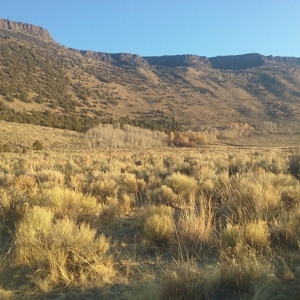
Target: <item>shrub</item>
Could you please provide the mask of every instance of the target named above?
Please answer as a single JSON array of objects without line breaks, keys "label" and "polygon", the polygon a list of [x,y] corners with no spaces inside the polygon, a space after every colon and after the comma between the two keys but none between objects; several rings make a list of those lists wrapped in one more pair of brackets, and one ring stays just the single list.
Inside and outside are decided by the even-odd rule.
[{"label": "shrub", "polygon": [[175,194],[171,188],[165,185],[163,185],[160,187],[155,189],[154,192],[154,200],[157,204],[158,203],[171,206],[177,205],[178,203],[179,198],[177,194]]},{"label": "shrub", "polygon": [[71,220],[77,223],[86,222],[88,223],[94,221],[99,215],[101,211],[101,204],[98,204],[96,198],[92,196],[87,195],[68,189],[57,186],[53,188],[45,190],[44,191],[41,196],[41,204],[46,207],[50,207],[54,213],[56,219],[62,219],[66,216]]},{"label": "shrub", "polygon": [[3,151],[6,152],[12,152],[12,146],[9,144],[4,144],[3,147]]},{"label": "shrub", "polygon": [[295,178],[299,179],[300,177],[300,156],[299,154],[297,155],[292,155],[289,159],[289,171]]},{"label": "shrub", "polygon": [[181,245],[188,250],[193,252],[209,248],[215,245],[215,240],[213,234],[215,233],[214,216],[213,209],[210,201],[203,197],[200,201],[201,204],[199,209],[196,205],[186,208],[181,212],[178,224],[179,237]]},{"label": "shrub", "polygon": [[130,213],[132,204],[132,200],[130,196],[126,194],[122,194],[120,199],[119,200],[119,208],[120,214],[126,214]]},{"label": "shrub", "polygon": [[33,197],[37,195],[38,189],[38,185],[35,178],[31,176],[27,175],[21,175],[16,178],[14,183],[15,187],[21,191],[25,192],[31,197]]},{"label": "shrub", "polygon": [[121,210],[126,208],[124,207],[121,208],[120,205],[118,198],[112,197],[107,197],[105,203],[106,204],[103,204],[99,222],[100,221],[102,223],[112,225],[116,222],[117,218],[121,215],[119,214],[124,212]]},{"label": "shrub", "polygon": [[16,229],[15,243],[15,263],[27,263],[33,271],[33,282],[40,288],[42,292],[48,292],[57,287],[67,287],[87,284],[89,280],[97,278],[102,282],[107,282],[114,274],[111,257],[107,253],[109,249],[109,241],[103,234],[96,238],[96,230],[90,229],[88,225],[84,224],[78,226],[67,218],[53,222],[54,213],[49,209],[35,206],[26,213],[24,219],[19,222]]},{"label": "shrub", "polygon": [[241,243],[252,248],[252,249],[256,250],[258,254],[265,254],[269,253],[270,249],[269,230],[266,222],[260,220],[258,221],[244,224],[244,225],[233,225],[229,223],[223,230],[221,234],[220,241],[220,245],[223,250],[230,248],[234,248]]},{"label": "shrub", "polygon": [[39,150],[37,151],[43,150],[43,145],[40,141],[36,140],[33,144],[33,149],[35,150]]},{"label": "shrub", "polygon": [[171,217],[167,215],[163,215],[155,214],[152,216],[148,217],[144,226],[144,231],[146,236],[150,241],[151,242],[157,246],[169,246],[173,241],[175,237],[175,232],[174,223]]},{"label": "shrub", "polygon": [[245,225],[244,232],[244,243],[257,251],[257,253],[261,254],[265,254],[269,252],[270,248],[269,233],[268,227],[266,222],[260,220],[260,221],[249,223]]},{"label": "shrub", "polygon": [[300,201],[300,186],[298,185],[296,186],[288,186],[284,187],[281,193],[281,201],[286,210],[293,210],[299,207]]},{"label": "shrub", "polygon": [[119,179],[118,177],[120,184],[120,189],[124,192],[128,194],[136,194],[138,190],[138,188],[136,176],[135,174],[129,173],[125,172],[127,173],[121,174],[120,173]]},{"label": "shrub", "polygon": [[198,187],[198,183],[196,179],[192,177],[176,172],[169,176],[164,180],[164,184],[172,189],[180,198],[183,202],[187,203],[190,201],[195,199],[195,193]]},{"label": "shrub", "polygon": [[172,216],[174,212],[172,208],[168,207],[161,205],[163,206],[154,207],[150,208],[149,212],[144,224],[144,232],[146,236],[150,242],[157,246],[170,246],[175,238],[175,228],[174,221]]},{"label": "shrub", "polygon": [[256,250],[242,243],[238,243],[234,248],[228,248],[221,252],[219,265],[221,274],[221,279],[224,284],[228,285],[232,285],[238,288],[241,293],[245,292],[249,290],[253,281],[258,280],[271,275],[274,274],[274,266],[267,260],[261,256],[257,254]]},{"label": "shrub", "polygon": [[116,197],[119,189],[119,185],[118,184],[111,176],[112,175],[105,174],[102,178],[93,182],[91,186],[92,194],[92,195],[96,197],[99,202],[104,203],[105,203],[107,197]]},{"label": "shrub", "polygon": [[223,250],[230,248],[234,248],[237,244],[243,241],[243,230],[241,226],[239,225],[233,225],[229,223],[228,223],[226,227],[222,232],[221,234],[220,241],[220,245]]},{"label": "shrub", "polygon": [[165,278],[162,283],[160,295],[159,299],[162,300],[188,300],[192,299],[197,300],[207,299],[205,292],[205,285],[204,272],[195,265],[191,263],[176,262],[171,264],[165,272]]}]

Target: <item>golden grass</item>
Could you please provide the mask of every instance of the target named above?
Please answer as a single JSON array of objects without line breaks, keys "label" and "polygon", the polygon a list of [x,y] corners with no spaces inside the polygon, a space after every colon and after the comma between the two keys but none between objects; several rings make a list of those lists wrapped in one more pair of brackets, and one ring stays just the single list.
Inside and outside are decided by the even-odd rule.
[{"label": "golden grass", "polygon": [[[218,299],[223,288],[231,299],[238,295],[247,299],[263,299],[272,295],[275,279],[279,297],[283,295],[286,285],[299,285],[296,257],[299,251],[300,232],[299,181],[288,172],[283,162],[288,163],[286,152],[272,152],[271,160],[269,150],[235,150],[229,156],[222,151],[208,149],[201,152],[184,149],[179,151],[153,150],[148,152],[128,151],[75,154],[47,152],[21,155],[14,153],[0,157],[0,218],[1,224],[0,275],[3,297],[19,299],[43,299],[54,295],[69,298],[102,297],[112,299],[213,299]],[[244,166],[251,161],[251,168],[242,168],[234,174],[230,169],[235,158]],[[23,281],[17,278],[19,273],[26,274]],[[276,160],[281,162],[279,167],[273,167]]]},{"label": "golden grass", "polygon": [[110,247],[108,239],[103,235],[96,237],[96,230],[90,229],[90,226],[85,224],[77,225],[72,221],[66,217],[54,222],[54,213],[48,208],[34,206],[33,208],[28,210],[24,217],[24,219],[17,224],[14,245],[15,243],[15,250],[12,258],[15,264],[28,264],[32,270],[32,280],[39,289],[44,293],[49,292],[58,286],[65,286],[65,287],[88,284],[88,281],[96,278],[104,283],[110,280],[114,276],[113,263],[111,258],[107,253]]},{"label": "golden grass", "polygon": [[178,230],[179,240],[181,244],[185,247],[187,251],[196,252],[196,253],[202,250],[206,250],[212,247],[216,246],[216,242],[215,237],[216,231],[215,218],[213,209],[211,201],[203,197],[200,197],[200,207],[197,207],[195,204],[187,207],[181,213],[178,222]]},{"label": "golden grass", "polygon": [[274,272],[275,271],[274,266],[271,261],[265,258],[258,255],[255,249],[241,243],[239,243],[233,248],[228,248],[224,251],[220,253],[220,259],[219,264],[221,275],[221,279],[224,284],[229,285],[235,285],[240,292],[244,292],[250,289],[252,281],[275,275]]}]

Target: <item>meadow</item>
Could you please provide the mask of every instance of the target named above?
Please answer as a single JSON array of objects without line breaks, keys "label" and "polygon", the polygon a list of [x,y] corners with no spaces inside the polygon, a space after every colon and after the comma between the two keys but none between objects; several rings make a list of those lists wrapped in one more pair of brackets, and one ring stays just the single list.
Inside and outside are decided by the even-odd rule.
[{"label": "meadow", "polygon": [[0,157],[0,230],[1,238],[0,299],[127,299],[156,300],[175,299],[300,299],[300,182],[300,153],[298,148],[248,148],[204,146],[196,149],[159,147],[135,149],[109,148],[84,151],[57,152],[50,150],[35,151],[31,150],[24,153],[2,153]]}]

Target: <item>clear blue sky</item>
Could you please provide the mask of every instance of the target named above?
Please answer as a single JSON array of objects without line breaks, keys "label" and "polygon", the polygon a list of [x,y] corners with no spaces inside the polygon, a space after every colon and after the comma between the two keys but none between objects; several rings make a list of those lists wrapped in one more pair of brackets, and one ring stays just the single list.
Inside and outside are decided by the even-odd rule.
[{"label": "clear blue sky", "polygon": [[294,0],[26,0],[0,0],[0,18],[37,25],[46,28],[57,42],[66,46],[82,50],[91,50],[110,53],[125,52],[149,56],[181,54],[195,54],[204,56],[231,55],[250,53],[255,52],[267,55],[293,56],[300,57],[300,0]]}]

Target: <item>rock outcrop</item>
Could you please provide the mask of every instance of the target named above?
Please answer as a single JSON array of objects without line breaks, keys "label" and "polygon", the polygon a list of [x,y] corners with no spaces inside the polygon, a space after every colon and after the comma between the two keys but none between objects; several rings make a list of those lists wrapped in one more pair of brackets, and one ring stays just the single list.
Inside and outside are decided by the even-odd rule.
[{"label": "rock outcrop", "polygon": [[228,70],[245,69],[252,68],[261,66],[265,64],[264,56],[260,54],[255,53],[250,53],[252,54],[237,55],[210,57],[209,60],[211,63],[212,68],[217,69],[230,69]]},{"label": "rock outcrop", "polygon": [[227,69],[229,70],[246,69],[258,67],[270,63],[282,63],[290,65],[300,65],[300,58],[293,57],[267,56],[262,55],[257,53],[252,53],[250,54],[223,56],[212,57],[208,59],[211,63],[212,68],[217,69]]},{"label": "rock outcrop", "polygon": [[266,61],[270,62],[283,63],[289,65],[300,65],[300,58],[292,57],[288,57],[274,56],[270,55],[265,57]]},{"label": "rock outcrop", "polygon": [[[133,66],[135,65],[137,66],[143,64],[147,64],[147,61],[143,59],[140,55],[127,53],[113,53],[97,52],[85,50],[81,51],[78,51],[84,56],[92,58],[101,60],[106,62],[118,64],[124,64]],[[75,51],[79,50],[73,49],[71,50]]]},{"label": "rock outcrop", "polygon": [[[145,65],[145,64],[162,66],[171,67],[183,67],[205,65],[210,66],[210,62],[207,57],[187,54],[185,55],[171,55],[159,56],[143,57],[139,55],[135,54],[125,53],[110,53],[87,51],[79,51],[83,56],[99,59],[110,63],[121,64],[125,64],[133,66]],[[74,51],[78,51],[77,49],[71,49]]]},{"label": "rock outcrop", "polygon": [[110,53],[81,50],[71,49],[73,51],[78,52],[87,57],[101,60],[109,63],[118,64],[123,64],[133,66],[139,66],[147,64],[155,66],[176,67],[188,67],[207,66],[216,69],[239,70],[259,67],[268,64],[277,63],[291,65],[300,65],[300,58],[292,57],[266,56],[256,53],[238,55],[220,56],[208,58],[204,56],[193,55],[189,54],[183,55],[145,56],[141,56],[136,54],[124,53]]},{"label": "rock outcrop", "polygon": [[[277,63],[291,65],[300,65],[300,58],[292,57],[266,56],[256,53],[238,55],[220,56],[208,58],[204,56],[192,55],[191,54],[179,55],[149,56],[143,57],[137,54],[123,53],[110,53],[69,49],[73,51],[78,52],[87,57],[101,60],[106,62],[120,65],[139,66],[147,65],[171,67],[179,67],[206,66],[218,69],[239,70],[259,67],[264,65]],[[0,38],[11,38],[11,37],[32,42],[38,45],[47,47],[51,43],[55,46],[61,46],[56,43],[47,30],[41,27],[25,23],[12,21],[4,19],[0,19]]]},{"label": "rock outcrop", "polygon": [[[1,34],[0,36],[3,38],[7,38],[12,37],[21,38],[21,36],[25,34],[26,35],[43,41],[49,43],[49,42],[54,43],[56,43],[55,42],[47,30],[41,27],[25,23],[19,22],[15,22],[8,20],[4,19],[0,19],[0,30]],[[24,37],[24,35],[22,39],[26,38]]]},{"label": "rock outcrop", "polygon": [[187,66],[206,65],[210,66],[210,61],[205,56],[201,56],[195,55],[188,54],[184,55],[172,55],[158,56],[142,57],[151,65],[157,65],[171,67]]}]

